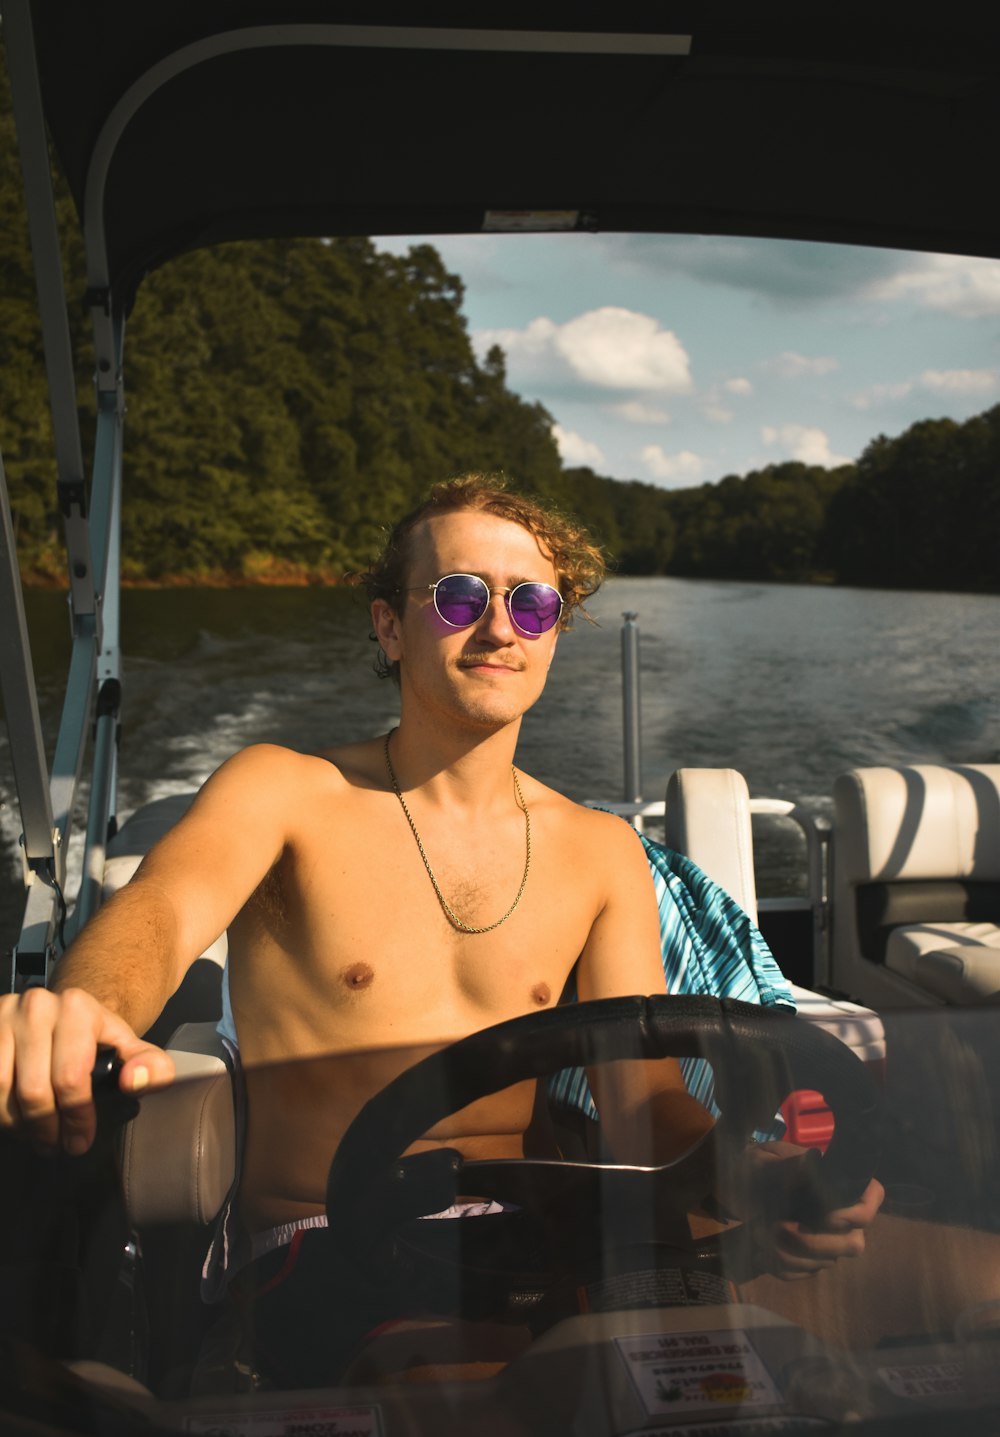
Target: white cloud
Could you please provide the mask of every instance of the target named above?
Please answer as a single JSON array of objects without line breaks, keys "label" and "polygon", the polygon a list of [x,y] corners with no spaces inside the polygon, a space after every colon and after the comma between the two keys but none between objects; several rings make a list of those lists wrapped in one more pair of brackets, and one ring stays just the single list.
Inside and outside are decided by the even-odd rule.
[{"label": "white cloud", "polygon": [[655,479],[663,481],[694,481],[699,477],[704,467],[704,460],[693,452],[685,450],[675,454],[667,454],[660,445],[647,445],[641,452],[641,460],[648,473]]},{"label": "white cloud", "polygon": [[552,426],[552,434],[556,441],[560,456],[564,462],[570,465],[587,466],[603,465],[606,458],[598,445],[585,439],[574,431],[567,431],[557,423]]},{"label": "white cloud", "polygon": [[793,351],[785,351],[779,355],[763,363],[762,368],[783,378],[792,379],[807,376],[821,376],[840,369],[839,361],[831,356],[808,357]]},{"label": "white cloud", "polygon": [[912,381],[900,381],[875,384],[867,389],[852,396],[850,401],[856,409],[866,410],[907,397],[914,387]]},{"label": "white cloud", "polygon": [[911,298],[923,307],[943,311],[964,318],[976,318],[1000,314],[1000,260],[948,255],[922,255],[911,267],[876,281],[867,288],[869,298],[888,301]]},{"label": "white cloud", "polygon": [[688,356],[674,332],[662,329],[655,318],[621,308],[607,306],[581,315],[560,327],[555,338],[557,348],[578,376],[588,382],[608,388],[654,390],[681,393],[691,390]]},{"label": "white cloud", "polygon": [[582,314],[559,326],[547,317],[537,317],[522,330],[481,330],[474,336],[477,347],[484,353],[492,344],[500,344],[511,360],[526,359],[533,369],[565,368],[582,382],[607,389],[688,393],[692,387],[688,355],[676,335],[650,316],[618,307],[606,306]]},{"label": "white cloud", "polygon": [[760,431],[764,443],[769,446],[780,446],[789,458],[807,464],[825,467],[835,467],[853,462],[847,456],[837,455],[831,451],[828,437],[825,432],[817,427],[789,423],[778,426],[763,426]]},{"label": "white cloud", "polygon": [[970,370],[965,369],[944,371],[927,370],[919,377],[921,386],[932,391],[954,394],[984,394],[993,390],[997,383],[996,373],[989,370]]},{"label": "white cloud", "polygon": [[655,406],[646,404],[640,401],[632,400],[612,406],[610,412],[629,423],[642,424],[662,425],[671,423],[671,417],[668,412]]},{"label": "white cloud", "polygon": [[705,417],[711,422],[721,424],[731,423],[735,416],[733,411],[716,402],[709,400],[703,404],[702,411]]},{"label": "white cloud", "polygon": [[852,396],[850,401],[855,408],[865,410],[906,398],[917,388],[949,396],[984,396],[997,389],[998,379],[997,371],[985,369],[975,370],[929,370],[924,371],[918,378],[877,384]]},{"label": "white cloud", "polygon": [[746,397],[753,394],[753,385],[746,377],[735,377],[725,381],[724,387],[728,392],[742,397]]},{"label": "white cloud", "polygon": [[473,338],[477,346],[484,355],[493,344],[500,344],[508,357],[523,356],[533,357],[544,355],[550,350],[557,327],[553,321],[543,316],[533,320],[523,329],[489,329],[478,331]]}]

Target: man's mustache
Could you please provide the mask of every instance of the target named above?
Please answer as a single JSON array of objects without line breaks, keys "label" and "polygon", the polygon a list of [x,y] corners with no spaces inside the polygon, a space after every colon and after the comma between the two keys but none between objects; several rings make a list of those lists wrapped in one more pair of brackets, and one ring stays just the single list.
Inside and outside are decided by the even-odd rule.
[{"label": "man's mustache", "polygon": [[488,664],[505,667],[517,672],[523,671],[526,666],[525,660],[514,657],[510,660],[503,658],[495,651],[482,651],[463,654],[459,662],[461,667],[470,667],[482,664]]}]

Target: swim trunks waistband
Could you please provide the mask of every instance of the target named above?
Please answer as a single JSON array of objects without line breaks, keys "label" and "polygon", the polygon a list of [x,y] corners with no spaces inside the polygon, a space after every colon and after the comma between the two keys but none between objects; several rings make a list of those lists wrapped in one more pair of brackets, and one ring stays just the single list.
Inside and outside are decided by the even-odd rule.
[{"label": "swim trunks waistband", "polygon": [[[328,1227],[328,1220],[326,1214],[318,1214],[276,1226],[253,1235],[251,1239],[250,1262],[255,1260],[290,1243],[297,1232]],[[424,1215],[420,1220],[448,1220],[493,1215],[513,1210],[511,1205],[496,1201],[470,1201],[456,1203],[442,1211]]]}]

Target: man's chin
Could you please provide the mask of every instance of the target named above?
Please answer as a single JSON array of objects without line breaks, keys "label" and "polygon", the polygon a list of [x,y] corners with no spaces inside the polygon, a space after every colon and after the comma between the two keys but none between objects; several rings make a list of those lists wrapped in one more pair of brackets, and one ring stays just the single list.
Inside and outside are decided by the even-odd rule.
[{"label": "man's chin", "polygon": [[466,694],[461,705],[462,714],[468,723],[483,732],[495,732],[519,721],[530,704],[514,703],[509,696],[494,693]]}]

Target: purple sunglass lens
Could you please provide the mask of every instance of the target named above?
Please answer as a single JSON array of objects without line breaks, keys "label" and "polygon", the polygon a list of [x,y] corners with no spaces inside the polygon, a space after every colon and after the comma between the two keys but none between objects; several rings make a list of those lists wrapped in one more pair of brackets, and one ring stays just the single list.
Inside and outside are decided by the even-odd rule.
[{"label": "purple sunglass lens", "polygon": [[441,580],[436,586],[434,599],[437,610],[446,623],[456,627],[467,627],[477,622],[482,616],[489,602],[489,592],[485,582],[472,575],[454,575]]},{"label": "purple sunglass lens", "polygon": [[561,598],[557,590],[546,584],[527,582],[515,587],[508,599],[508,607],[512,620],[523,632],[534,635],[546,632],[553,627],[558,620],[561,610]]}]

